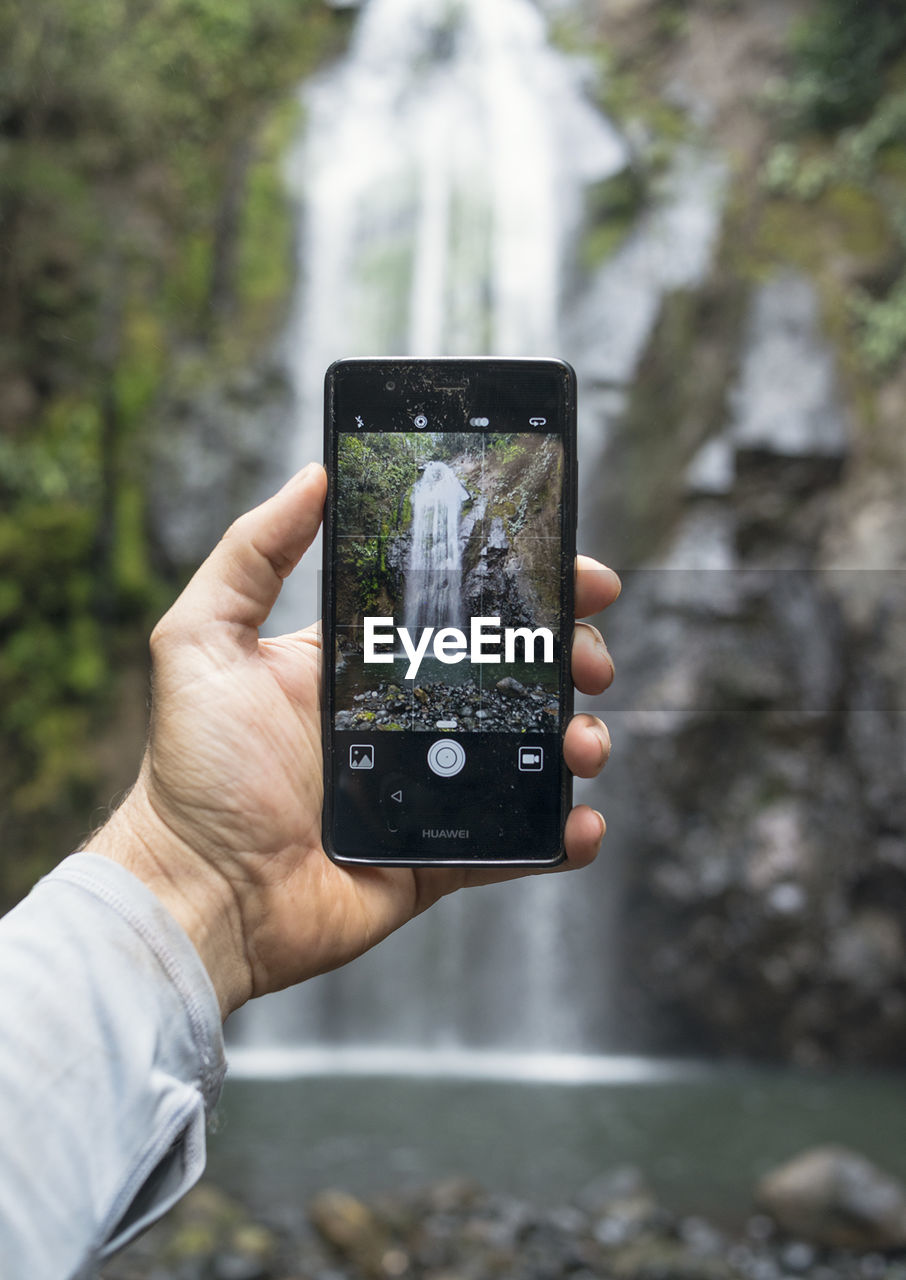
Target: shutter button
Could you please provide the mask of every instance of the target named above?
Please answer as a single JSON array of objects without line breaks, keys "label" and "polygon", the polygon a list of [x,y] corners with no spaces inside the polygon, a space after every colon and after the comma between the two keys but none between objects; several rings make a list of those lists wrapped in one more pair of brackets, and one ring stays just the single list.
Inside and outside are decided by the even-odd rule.
[{"label": "shutter button", "polygon": [[428,750],[427,759],[430,769],[437,775],[443,777],[450,777],[459,773],[464,766],[466,758],[465,750],[459,742],[452,739],[447,738],[435,741]]}]

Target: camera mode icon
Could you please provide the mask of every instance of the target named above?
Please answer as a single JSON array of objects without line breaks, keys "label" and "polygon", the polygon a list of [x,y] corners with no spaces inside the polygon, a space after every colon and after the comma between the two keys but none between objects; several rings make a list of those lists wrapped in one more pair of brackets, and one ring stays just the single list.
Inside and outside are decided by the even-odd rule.
[{"label": "camera mode icon", "polygon": [[543,748],[535,746],[520,746],[518,753],[518,767],[520,771],[541,771],[543,768]]},{"label": "camera mode icon", "polygon": [[374,746],[370,744],[352,744],[349,750],[349,764],[351,769],[357,770],[374,769]]}]

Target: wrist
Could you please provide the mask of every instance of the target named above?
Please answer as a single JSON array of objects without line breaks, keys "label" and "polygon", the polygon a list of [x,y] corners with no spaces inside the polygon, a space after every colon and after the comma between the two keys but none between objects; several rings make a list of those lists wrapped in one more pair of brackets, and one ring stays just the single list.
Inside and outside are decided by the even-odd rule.
[{"label": "wrist", "polygon": [[193,944],[212,981],[224,1019],[251,996],[252,984],[245,948],[240,905],[234,889],[215,865],[183,841],[158,814],[140,776],[134,787],[105,825],[91,838],[87,848],[122,865],[147,886],[182,927]]}]

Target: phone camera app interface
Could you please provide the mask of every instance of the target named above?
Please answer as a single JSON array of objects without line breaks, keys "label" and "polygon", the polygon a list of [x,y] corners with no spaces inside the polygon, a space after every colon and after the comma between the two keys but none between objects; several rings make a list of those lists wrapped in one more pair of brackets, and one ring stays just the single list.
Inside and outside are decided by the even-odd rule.
[{"label": "phone camera app interface", "polygon": [[333,618],[334,662],[332,707],[337,766],[336,828],[355,842],[354,827],[388,848],[436,850],[440,856],[507,841],[511,857],[558,820],[561,642],[563,444],[543,415],[526,416],[519,431],[474,430],[488,418],[464,418],[465,430],[438,430],[425,412],[409,416],[402,430],[367,429],[367,413],[337,435]]}]

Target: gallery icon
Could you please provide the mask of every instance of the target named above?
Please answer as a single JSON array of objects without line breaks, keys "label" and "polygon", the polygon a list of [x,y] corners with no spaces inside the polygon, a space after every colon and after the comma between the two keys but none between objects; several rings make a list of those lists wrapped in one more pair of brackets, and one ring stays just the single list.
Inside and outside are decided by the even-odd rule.
[{"label": "gallery icon", "polygon": [[357,770],[374,769],[374,746],[370,744],[352,744],[349,750],[349,764],[351,769]]},{"label": "gallery icon", "polygon": [[520,771],[541,771],[543,768],[543,748],[539,746],[520,746],[518,752],[518,767]]}]

